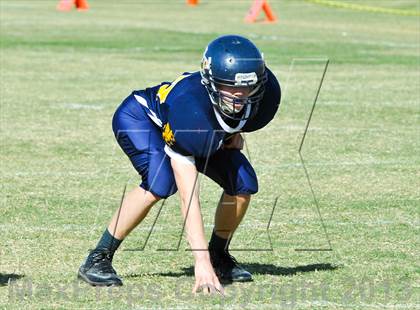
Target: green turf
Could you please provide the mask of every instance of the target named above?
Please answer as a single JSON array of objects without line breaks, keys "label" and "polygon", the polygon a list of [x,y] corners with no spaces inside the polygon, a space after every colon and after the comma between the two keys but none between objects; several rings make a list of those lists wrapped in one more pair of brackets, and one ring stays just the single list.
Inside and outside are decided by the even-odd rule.
[{"label": "green turf", "polygon": [[[88,12],[56,12],[56,1],[2,1],[0,5],[1,195],[0,224],[0,307],[16,309],[31,308],[113,308],[206,308],[249,309],[294,307],[298,309],[345,308],[370,309],[397,308],[419,308],[419,200],[420,17],[373,13],[327,7],[302,1],[270,0],[279,22],[275,24],[243,24],[243,18],[252,1],[202,0],[198,7],[187,7],[183,1],[89,1],[91,8]],[[172,80],[184,71],[197,70],[204,46],[219,34],[238,33],[251,37],[264,53],[267,63],[281,81],[284,96],[279,114],[267,128],[246,136],[250,157],[259,177],[260,189],[232,243],[233,249],[270,248],[267,226],[274,204],[277,200],[269,231],[274,251],[232,252],[254,275],[254,283],[226,285],[226,298],[190,295],[193,282],[192,256],[183,238],[179,251],[163,252],[159,248],[176,248],[182,224],[177,196],[168,199],[144,251],[129,251],[143,246],[158,209],[154,210],[123,244],[115,259],[115,267],[125,280],[124,288],[96,290],[74,280],[76,272],[88,249],[93,247],[119,203],[124,186],[135,187],[139,179],[114,140],[110,122],[116,106],[132,91],[166,80]],[[333,251],[302,252],[295,249],[324,248],[329,246],[297,152],[322,72],[324,58],[331,60],[302,152]],[[220,191],[211,181],[203,178],[201,192],[206,233],[210,235],[214,210]],[[371,1],[365,5],[388,8],[418,10],[420,5],[415,0]],[[32,294],[21,288],[31,283]],[[9,278],[17,280],[11,287],[6,284]]]}]

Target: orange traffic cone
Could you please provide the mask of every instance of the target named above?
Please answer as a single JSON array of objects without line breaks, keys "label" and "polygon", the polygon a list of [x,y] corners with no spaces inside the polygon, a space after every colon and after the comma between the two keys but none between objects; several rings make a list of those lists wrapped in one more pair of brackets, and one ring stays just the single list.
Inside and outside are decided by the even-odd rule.
[{"label": "orange traffic cone", "polygon": [[197,5],[199,2],[199,0],[187,0],[187,4],[193,6]]},{"label": "orange traffic cone", "polygon": [[57,10],[64,11],[68,11],[72,9],[73,5],[79,10],[88,10],[89,8],[88,4],[86,0],[61,0],[57,6]]},{"label": "orange traffic cone", "polygon": [[88,10],[89,8],[88,4],[86,0],[75,0],[75,4],[77,9],[80,10]]},{"label": "orange traffic cone", "polygon": [[254,0],[254,2],[251,8],[245,18],[245,22],[250,22],[248,23],[256,22],[258,16],[261,11],[262,10],[263,10],[266,16],[266,20],[269,22],[273,22],[277,21],[277,19],[267,1],[265,0]]}]

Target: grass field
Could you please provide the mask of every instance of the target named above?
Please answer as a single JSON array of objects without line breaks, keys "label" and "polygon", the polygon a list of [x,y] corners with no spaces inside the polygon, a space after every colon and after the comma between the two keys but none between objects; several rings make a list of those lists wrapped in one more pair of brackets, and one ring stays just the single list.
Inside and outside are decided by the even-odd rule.
[{"label": "grass field", "polygon": [[[247,308],[354,308],[359,309],[420,308],[419,246],[420,166],[419,120],[420,104],[420,17],[373,13],[329,7],[303,1],[271,0],[271,4],[279,19],[277,24],[243,24],[243,18],[252,1],[202,0],[198,7],[187,7],[183,1],[130,1],[90,0],[90,11],[62,13],[55,10],[56,1],[0,0],[1,61],[0,65],[1,107],[0,307],[13,309],[36,308],[113,308]],[[205,45],[217,35],[236,32],[250,37],[263,51],[269,67],[276,73],[283,87],[283,100],[279,114],[267,128],[246,136],[250,157],[259,177],[260,189],[232,243],[233,253],[254,275],[255,282],[225,286],[227,297],[192,296],[193,260],[184,238],[178,251],[158,251],[162,248],[176,248],[182,225],[178,198],[174,196],[167,200],[147,245],[141,250],[160,207],[154,208],[146,219],[124,242],[114,260],[115,267],[124,280],[125,286],[118,289],[95,289],[77,281],[76,273],[89,248],[94,246],[120,201],[124,186],[135,187],[140,181],[128,160],[116,144],[111,128],[111,117],[116,107],[131,91],[176,78],[181,72],[197,70]],[[324,230],[298,154],[298,149],[324,67],[326,58],[330,63],[303,147],[302,153],[325,226]],[[204,178],[201,184],[202,209],[208,236],[211,232],[213,213],[221,190]],[[416,0],[371,1],[365,5],[406,10],[420,10]],[[328,249],[331,244],[332,251],[299,251],[312,248]],[[248,248],[269,249],[272,245],[273,251],[243,251]],[[266,228],[275,205],[268,236]]]}]

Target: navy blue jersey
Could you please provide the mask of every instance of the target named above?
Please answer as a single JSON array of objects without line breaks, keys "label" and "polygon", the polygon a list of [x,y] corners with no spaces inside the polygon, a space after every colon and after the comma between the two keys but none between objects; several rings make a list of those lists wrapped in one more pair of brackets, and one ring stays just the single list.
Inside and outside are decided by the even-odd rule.
[{"label": "navy blue jersey", "polygon": [[[236,132],[251,132],[264,127],[272,120],[276,113],[280,104],[281,94],[279,83],[273,73],[269,69],[264,97],[253,117],[247,120],[239,121],[235,124],[227,124],[215,110],[206,89],[201,83],[201,77],[199,72],[185,73],[171,83],[165,82],[157,86],[140,91],[134,92],[134,96],[143,106],[151,119],[161,128],[163,137],[167,145],[174,151],[186,156],[205,157],[212,155],[219,149],[226,137]],[[141,102],[141,96],[146,97],[148,102]],[[251,109],[248,113],[254,113]]]}]

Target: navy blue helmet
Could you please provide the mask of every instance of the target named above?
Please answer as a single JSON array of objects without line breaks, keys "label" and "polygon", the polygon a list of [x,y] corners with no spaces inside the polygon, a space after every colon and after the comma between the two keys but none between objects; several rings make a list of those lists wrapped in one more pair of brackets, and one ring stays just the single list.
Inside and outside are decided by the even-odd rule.
[{"label": "navy blue helmet", "polygon": [[248,119],[255,115],[265,90],[265,84],[267,80],[267,73],[264,60],[262,55],[258,49],[251,41],[244,37],[237,35],[226,35],[218,38],[211,42],[207,47],[203,55],[200,72],[202,77],[202,83],[206,88],[212,102],[219,113],[226,118],[236,120],[243,120]]}]

